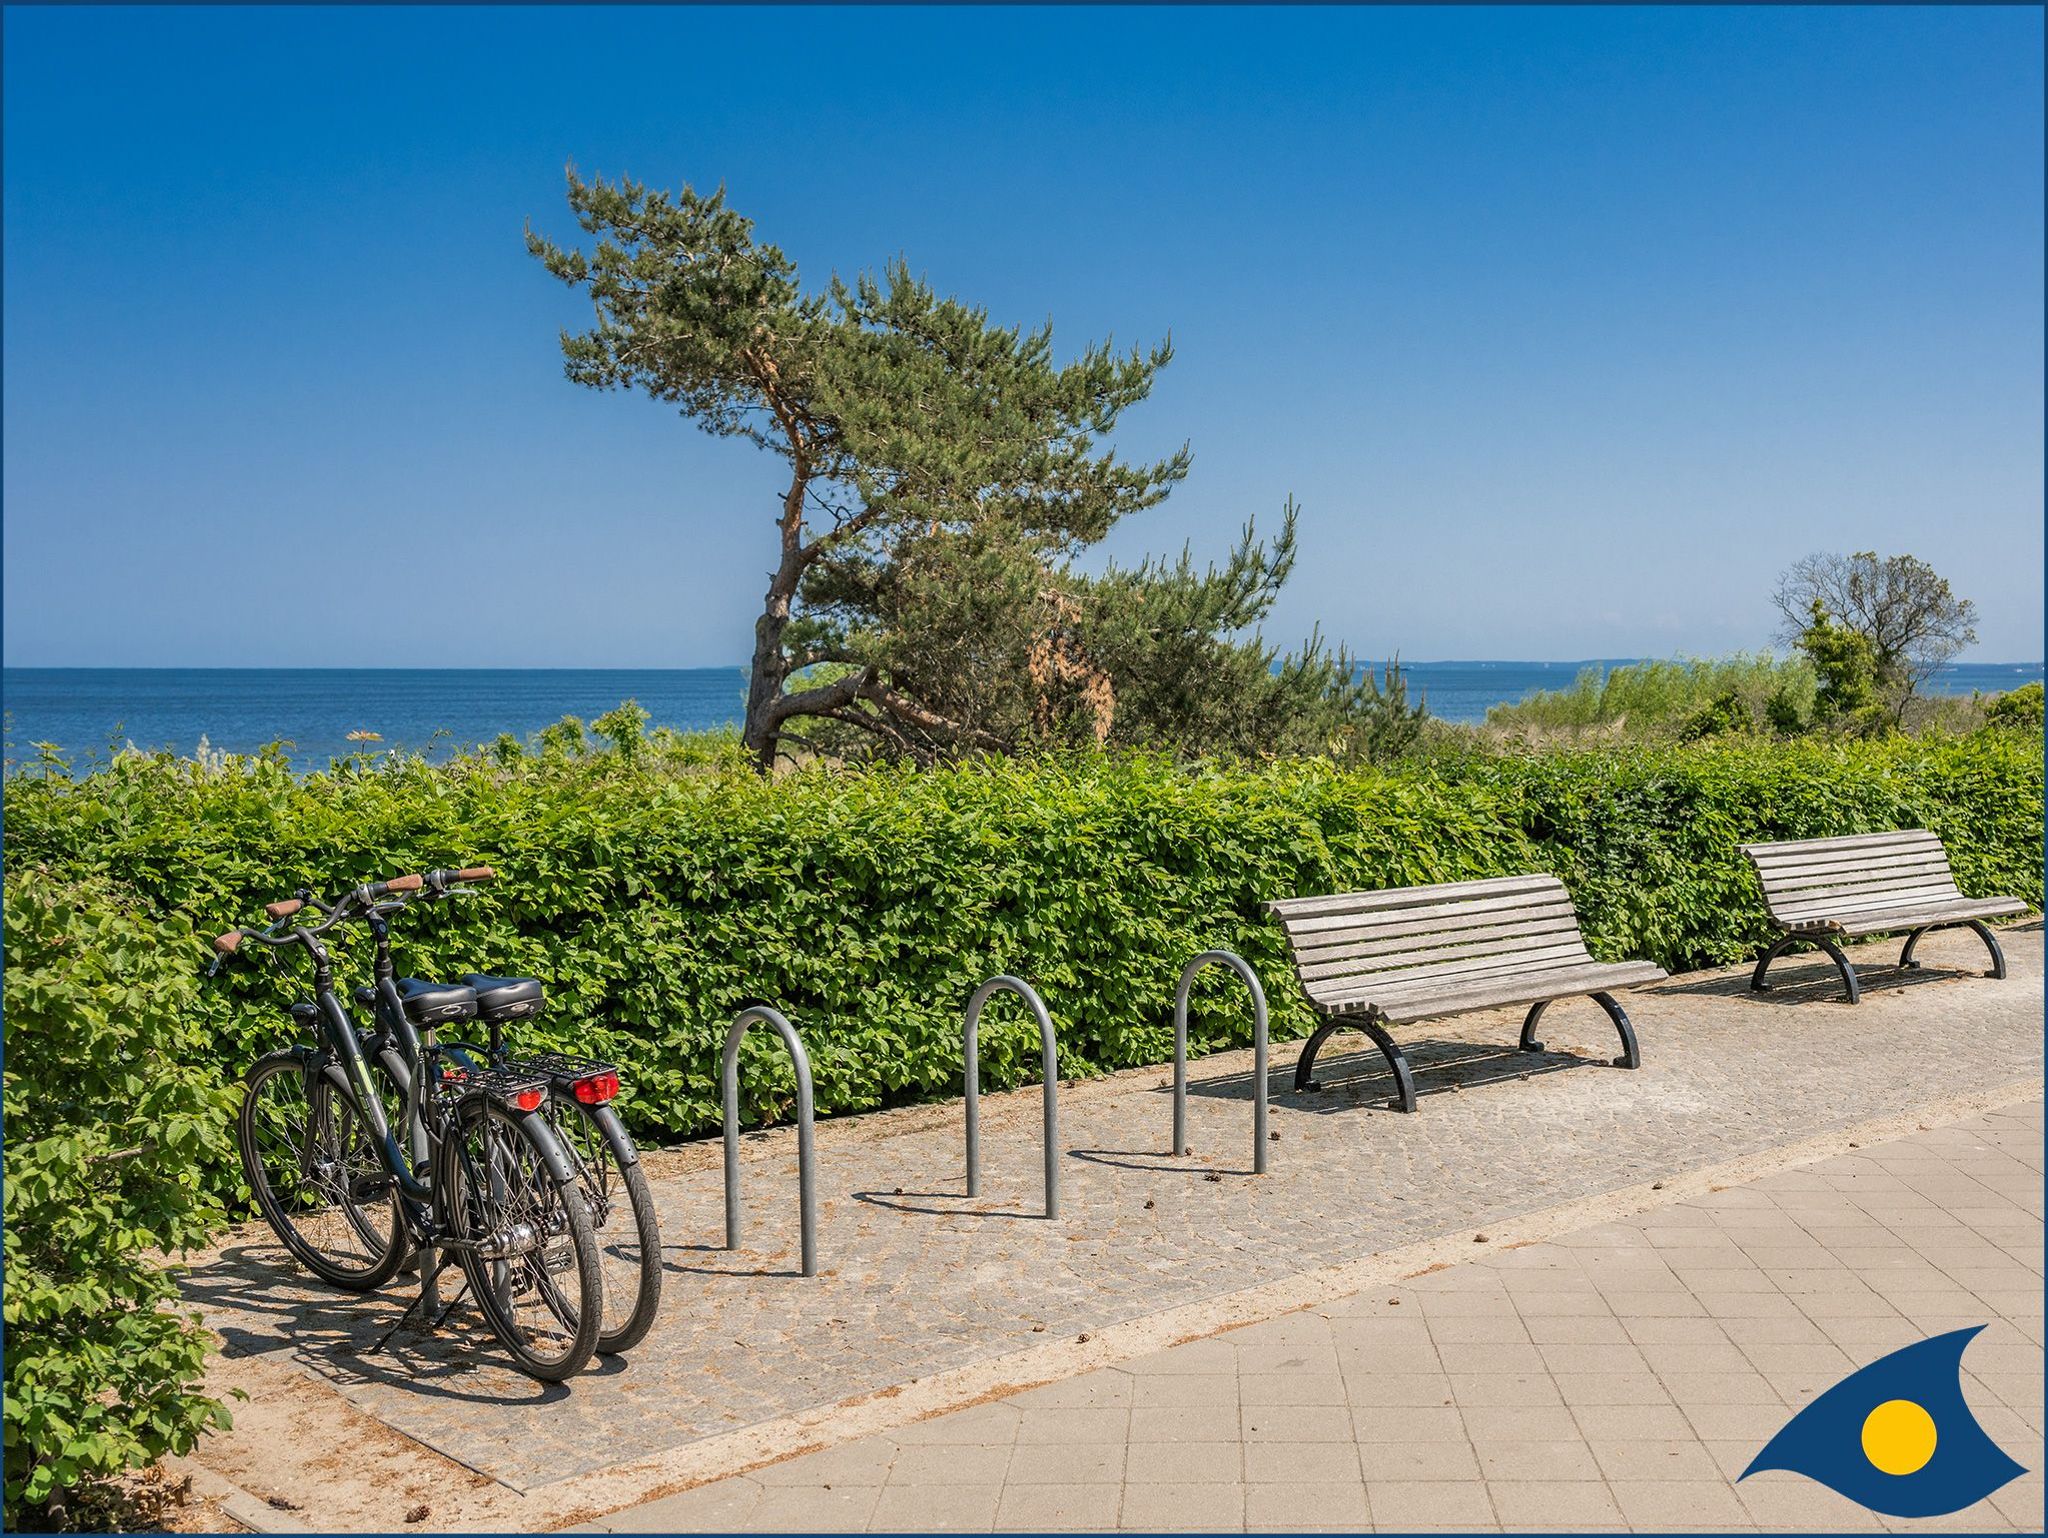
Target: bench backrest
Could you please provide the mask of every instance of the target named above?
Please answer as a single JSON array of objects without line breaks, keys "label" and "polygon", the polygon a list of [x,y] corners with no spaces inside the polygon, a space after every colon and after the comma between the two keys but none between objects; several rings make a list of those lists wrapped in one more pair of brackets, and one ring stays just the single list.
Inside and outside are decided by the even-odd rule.
[{"label": "bench backrest", "polygon": [[1276,901],[1265,905],[1284,925],[1299,980],[1312,1001],[1328,1005],[1377,994],[1475,986],[1496,976],[1591,963],[1570,898],[1560,880],[1548,875],[1525,876]]},{"label": "bench backrest", "polygon": [[1961,899],[1940,838],[1929,830],[1905,831],[1741,846],[1755,866],[1772,919],[1785,926],[1813,925],[1839,915],[1889,908],[1908,909]]}]

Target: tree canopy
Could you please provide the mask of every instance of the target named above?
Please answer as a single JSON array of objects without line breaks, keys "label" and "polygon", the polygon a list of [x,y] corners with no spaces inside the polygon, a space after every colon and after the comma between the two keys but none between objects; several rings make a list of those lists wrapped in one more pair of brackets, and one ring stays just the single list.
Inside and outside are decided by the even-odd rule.
[{"label": "tree canopy", "polygon": [[1930,565],[1909,554],[1882,557],[1868,550],[1850,555],[1819,553],[1799,560],[1781,576],[1774,599],[1781,616],[1779,639],[1799,645],[1817,622],[1817,614],[1867,641],[1877,686],[1886,694],[1895,716],[1903,707],[1904,700],[1928,681],[1939,668],[1976,640],[1974,602],[1958,596]]},{"label": "tree canopy", "polygon": [[1211,748],[1293,748],[1387,702],[1317,638],[1289,659],[1241,633],[1264,618],[1295,557],[1295,509],[1270,547],[1246,534],[1220,569],[1181,559],[1084,575],[1074,560],[1127,515],[1158,504],[1188,473],[1187,446],[1157,461],[1129,461],[1107,444],[1125,409],[1145,399],[1172,349],[1090,344],[1068,362],[1056,361],[1050,322],[1032,331],[994,324],[987,311],[941,295],[899,258],[882,271],[805,290],[794,263],[715,193],[656,191],[634,180],[586,180],[569,172],[568,203],[591,248],[563,247],[528,229],[528,248],[556,277],[590,295],[594,325],[560,339],[569,379],[595,389],[634,389],[672,405],[708,433],[742,438],[781,460],[785,471],[774,507],[776,555],[755,633],[743,738],[762,768],[772,765],[788,737],[846,752],[853,733],[871,750],[922,757],[1075,738]]}]

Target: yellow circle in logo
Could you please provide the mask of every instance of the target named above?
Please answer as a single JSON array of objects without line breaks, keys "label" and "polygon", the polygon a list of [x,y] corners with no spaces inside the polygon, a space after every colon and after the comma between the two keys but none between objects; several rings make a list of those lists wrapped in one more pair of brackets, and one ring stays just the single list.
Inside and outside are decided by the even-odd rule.
[{"label": "yellow circle in logo", "polygon": [[1920,1405],[1910,1400],[1895,1399],[1879,1404],[1864,1420],[1861,1435],[1862,1448],[1868,1460],[1885,1474],[1900,1476],[1916,1473],[1930,1461],[1936,1448],[1937,1434],[1934,1418]]}]

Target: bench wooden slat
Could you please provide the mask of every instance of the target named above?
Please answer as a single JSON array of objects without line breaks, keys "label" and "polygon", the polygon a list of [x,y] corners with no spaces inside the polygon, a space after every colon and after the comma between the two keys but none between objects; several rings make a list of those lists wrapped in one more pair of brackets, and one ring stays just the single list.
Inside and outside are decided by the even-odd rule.
[{"label": "bench wooden slat", "polygon": [[1833,894],[1826,898],[1774,905],[1773,917],[1787,922],[1825,916],[1840,912],[1935,906],[1967,900],[1950,882],[1863,892]]},{"label": "bench wooden slat", "polygon": [[1376,998],[1416,988],[1449,989],[1477,977],[1533,972],[1555,966],[1584,964],[1592,960],[1576,937],[1569,942],[1555,943],[1527,952],[1478,956],[1450,963],[1428,963],[1390,971],[1352,975],[1303,985],[1313,999],[1365,997]]},{"label": "bench wooden slat", "polygon": [[1448,961],[1457,952],[1505,948],[1512,943],[1538,936],[1578,934],[1576,921],[1567,914],[1552,914],[1510,925],[1495,925],[1482,928],[1447,929],[1433,933],[1374,939],[1312,950],[1302,947],[1297,953],[1298,969],[1304,977],[1330,975],[1344,971],[1359,971],[1396,964],[1394,957],[1435,951]]},{"label": "bench wooden slat", "polygon": [[1340,914],[1375,912],[1430,904],[1442,898],[1464,896],[1476,897],[1561,886],[1554,876],[1538,874],[1482,880],[1268,901],[1267,909],[1284,920]]},{"label": "bench wooden slat", "polygon": [[1965,900],[1919,908],[1870,910],[1840,914],[1822,922],[1846,937],[1852,938],[1918,927],[1926,924],[2006,917],[2028,911],[2028,904],[2016,898]]},{"label": "bench wooden slat", "polygon": [[1490,914],[1506,915],[1529,909],[1570,910],[1569,899],[1558,885],[1545,889],[1527,889],[1515,893],[1486,897],[1467,902],[1442,903],[1366,915],[1335,914],[1283,920],[1283,927],[1293,943],[1310,945],[1336,943],[1325,937],[1362,935],[1369,932],[1395,933],[1425,932],[1449,917],[1477,917]]},{"label": "bench wooden slat", "polygon": [[1845,899],[1866,899],[1873,904],[1893,900],[1893,894],[1928,891],[1959,896],[1951,873],[1944,870],[1939,872],[1915,872],[1852,883],[1839,883],[1825,887],[1805,888],[1788,893],[1773,893],[1771,906],[1775,909],[1782,910]]},{"label": "bench wooden slat", "polygon": [[1648,962],[1630,962],[1531,975],[1445,995],[1393,1000],[1381,1007],[1382,1017],[1392,1023],[1402,1023],[1485,1008],[1538,1002],[1660,981],[1667,975],[1662,969]]},{"label": "bench wooden slat", "polygon": [[1795,876],[1771,875],[1767,887],[1774,892],[1791,892],[1831,886],[1853,885],[1874,880],[1931,874],[1949,876],[1950,868],[1945,856],[1917,856],[1910,861],[1819,870],[1804,870]]},{"label": "bench wooden slat", "polygon": [[1938,836],[1928,830],[1916,829],[1829,838],[1794,840],[1740,845],[1742,852],[1761,863],[1792,863],[1813,857],[1847,853],[1875,853],[1888,846],[1939,843]]},{"label": "bench wooden slat", "polygon": [[1323,952],[1363,943],[1411,943],[1441,934],[1509,928],[1534,923],[1577,923],[1577,917],[1568,901],[1558,898],[1504,909],[1488,907],[1474,913],[1441,915],[1413,923],[1354,925],[1302,932],[1289,928],[1289,938],[1304,960]]}]

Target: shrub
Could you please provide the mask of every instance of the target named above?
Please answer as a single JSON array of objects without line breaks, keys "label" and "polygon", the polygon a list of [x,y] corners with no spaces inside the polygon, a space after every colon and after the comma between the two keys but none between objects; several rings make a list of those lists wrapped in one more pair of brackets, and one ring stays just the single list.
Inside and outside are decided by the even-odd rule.
[{"label": "shrub", "polygon": [[[1783,742],[1742,733],[1695,744],[1528,756],[1453,755],[1343,772],[1323,760],[1191,769],[1124,754],[976,762],[932,770],[811,768],[765,782],[735,767],[676,762],[662,747],[428,764],[392,755],[297,779],[277,760],[188,761],[131,755],[76,779],[56,768],[8,782],[6,815],[16,851],[80,876],[118,873],[139,900],[223,929],[302,883],[325,893],[400,870],[486,859],[505,874],[495,887],[407,914],[398,932],[406,970],[425,977],[481,968],[542,976],[551,1005],[526,1039],[616,1057],[633,1091],[621,1107],[638,1132],[671,1138],[717,1125],[717,1057],[726,1023],[743,1003],[763,998],[787,1010],[809,1043],[820,1111],[849,1111],[959,1092],[959,1013],[971,988],[996,970],[1020,971],[1040,986],[1059,1026],[1063,1072],[1087,1075],[1169,1057],[1171,992],[1182,960],[1208,944],[1239,949],[1268,982],[1276,1036],[1305,1033],[1311,1021],[1261,903],[1281,895],[1555,870],[1573,890],[1595,953],[1691,968],[1754,955],[1770,936],[1740,842],[1927,825],[1947,836],[1965,889],[2042,896],[2040,738],[1988,731],[1963,738]],[[207,993],[209,1029],[180,1047],[225,1079],[289,1032],[283,1012],[306,978],[243,965]],[[1190,1037],[1197,1052],[1245,1042],[1248,1011],[1220,975],[1198,988]],[[1035,1060],[1013,1002],[993,1006],[984,1053],[990,1083],[1019,1083]],[[750,1037],[744,1079],[749,1119],[784,1115],[794,1088],[780,1053]],[[365,971],[362,948],[343,943],[343,970]]]},{"label": "shrub", "polygon": [[226,1412],[200,1388],[207,1337],[192,1317],[171,1311],[176,1282],[160,1256],[204,1243],[223,1216],[214,1193],[232,1177],[227,1066],[196,1008],[195,974],[202,954],[184,918],[151,919],[99,882],[16,868],[5,881],[5,1507],[10,1529],[61,1519],[70,1489],[191,1447],[207,1427],[227,1424]]},{"label": "shrub", "polygon": [[1984,708],[1985,721],[1990,725],[2002,729],[2041,733],[2044,725],[2044,687],[2042,682],[2036,681],[2013,690],[1991,696]]},{"label": "shrub", "polygon": [[1583,670],[1570,689],[1536,692],[1520,702],[1489,708],[1486,724],[1492,736],[1520,736],[1614,729],[1642,739],[1705,735],[1693,728],[1708,723],[1713,731],[1734,730],[1738,715],[1749,729],[1798,730],[1813,716],[1816,685],[1815,669],[1804,659],[1738,653],[1723,658],[1660,660],[1618,666],[1604,672],[1597,665]]}]

